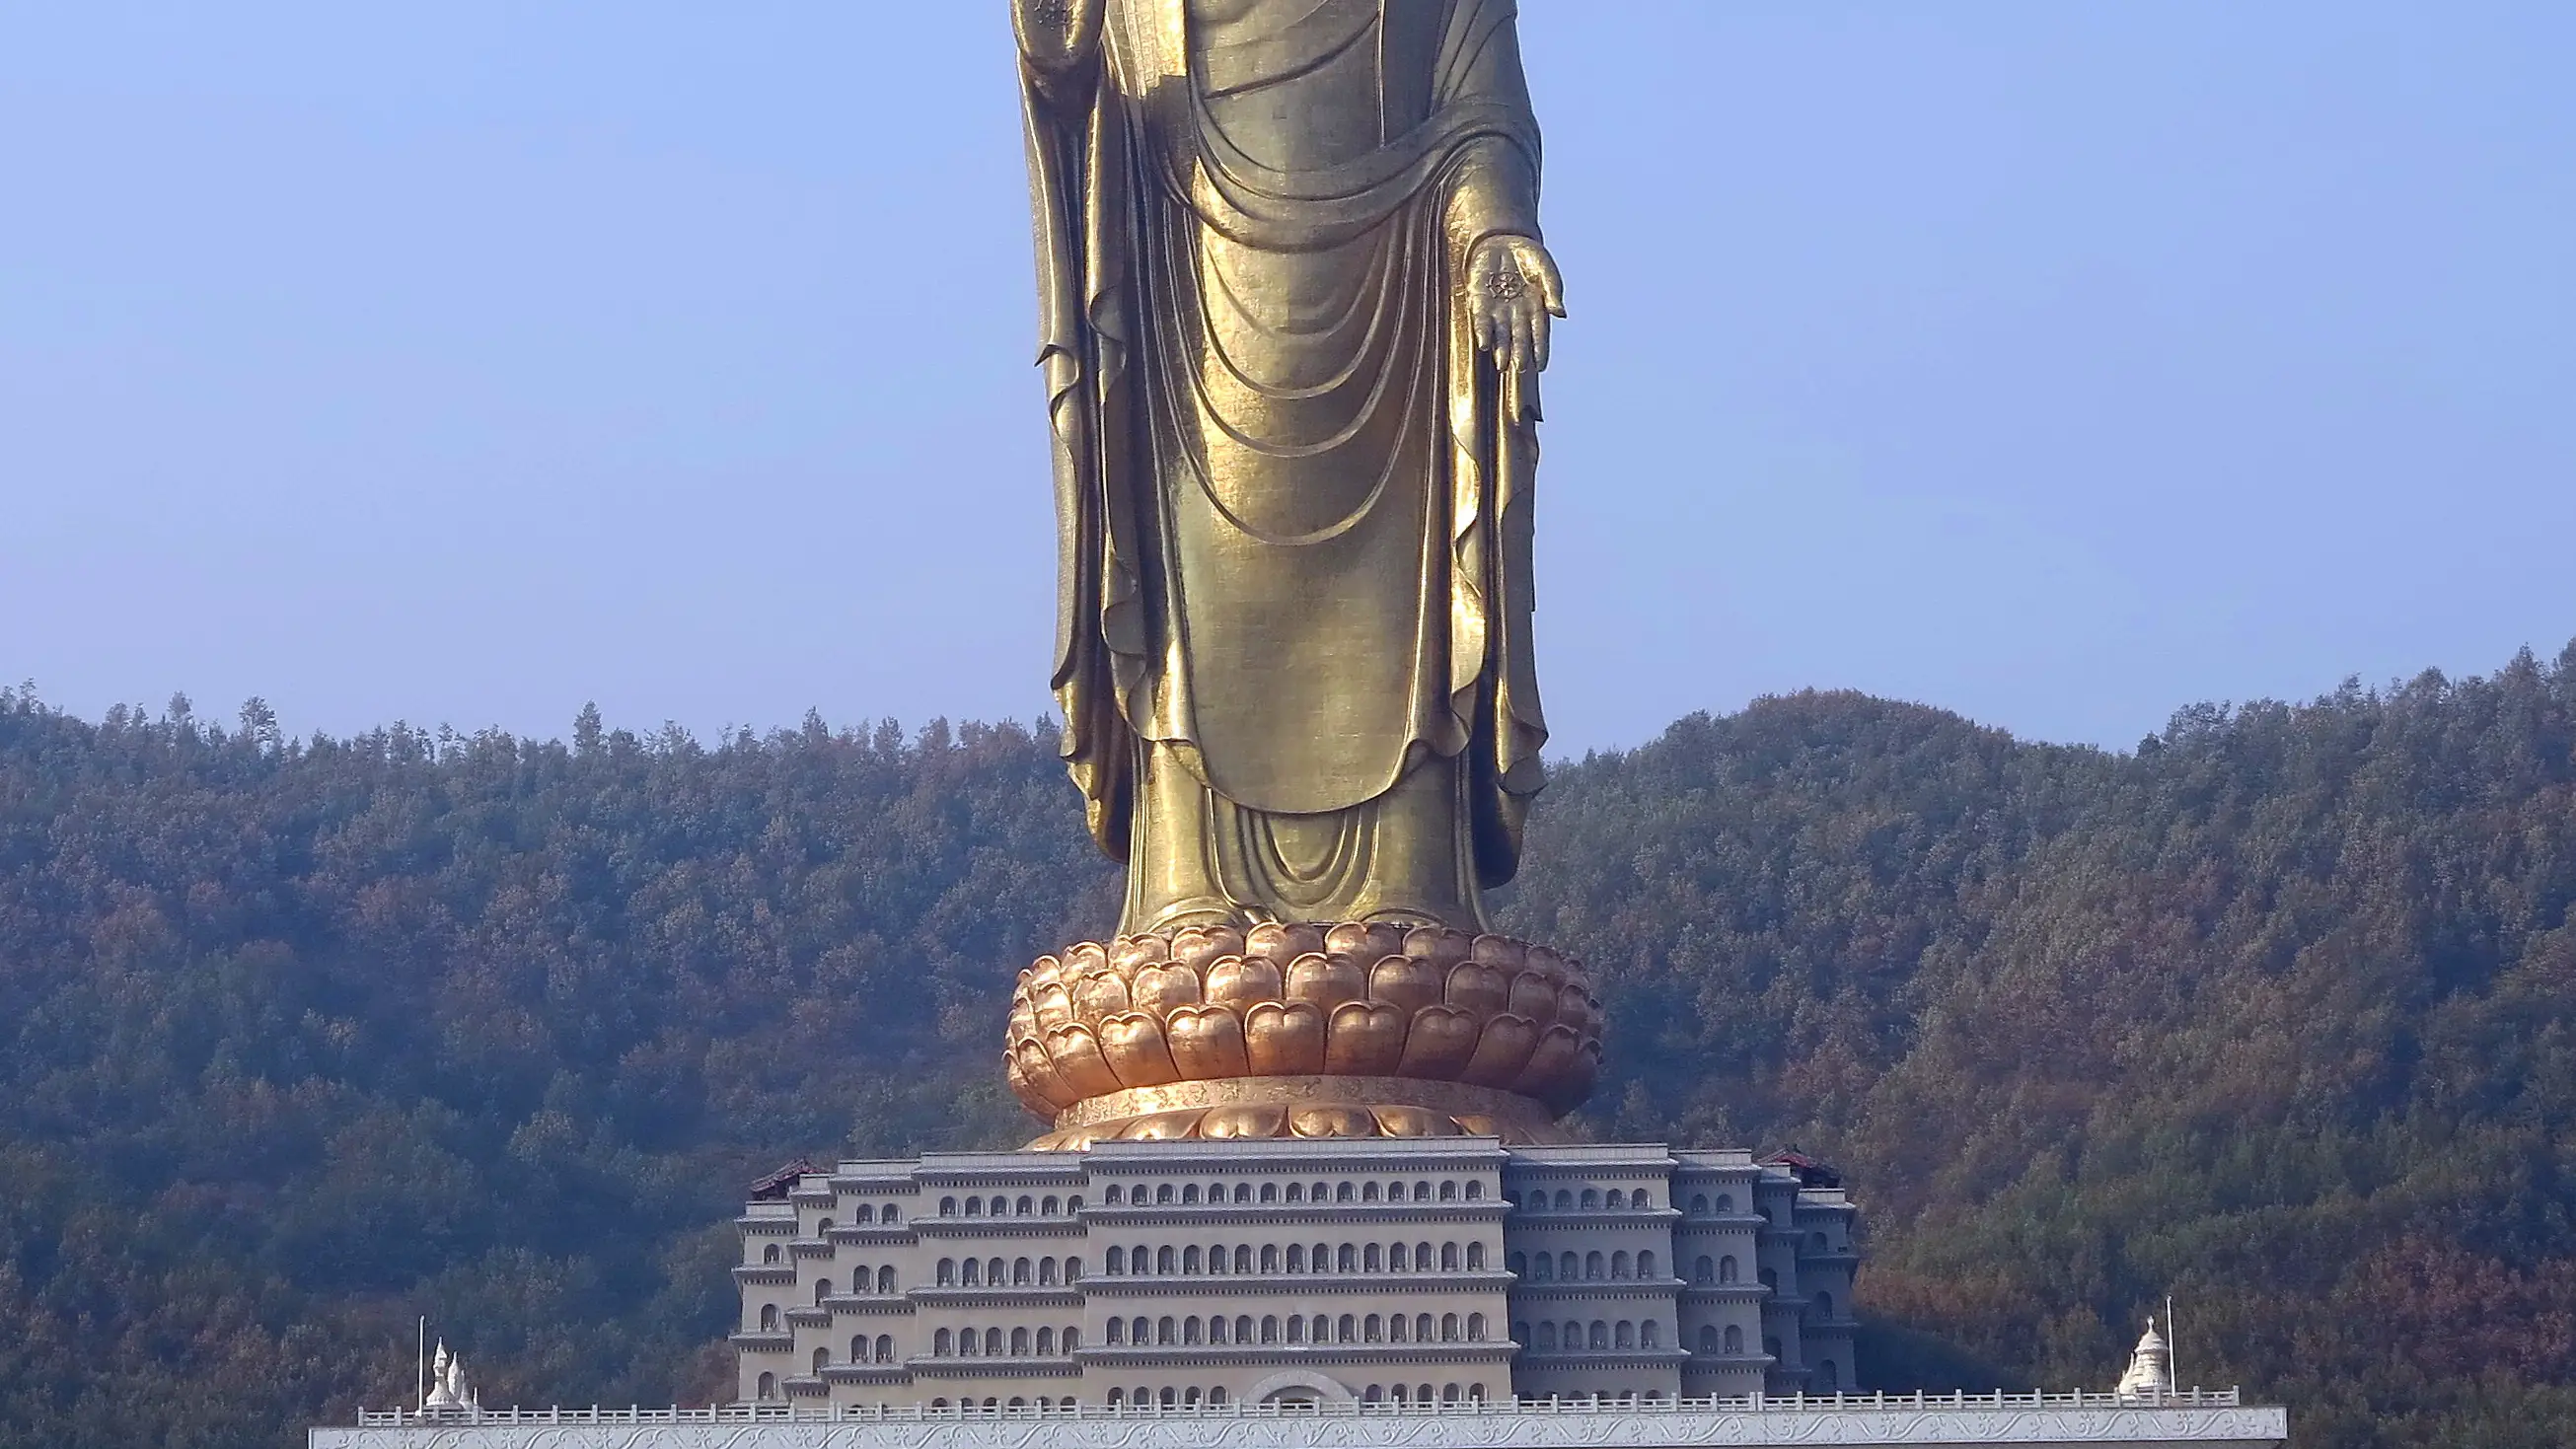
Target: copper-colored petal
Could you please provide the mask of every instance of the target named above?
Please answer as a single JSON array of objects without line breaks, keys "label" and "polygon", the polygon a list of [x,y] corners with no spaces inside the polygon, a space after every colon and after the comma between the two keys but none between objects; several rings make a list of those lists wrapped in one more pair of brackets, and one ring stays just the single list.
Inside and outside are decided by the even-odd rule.
[{"label": "copper-colored petal", "polygon": [[1109,1017],[1133,1009],[1128,985],[1113,973],[1104,968],[1079,978],[1074,984],[1071,994],[1073,1008],[1079,1020],[1095,1025]]},{"label": "copper-colored petal", "polygon": [[1560,988],[1557,1020],[1570,1026],[1579,1034],[1589,1035],[1593,1029],[1596,1013],[1587,993],[1579,986],[1567,985]]},{"label": "copper-colored petal", "polygon": [[1246,1044],[1253,1075],[1264,1076],[1310,1075],[1323,1072],[1325,1059],[1325,1019],[1321,1010],[1308,1001],[1257,1003],[1245,1015]]},{"label": "copper-colored petal", "polygon": [[1310,1106],[1291,1109],[1289,1115],[1289,1127],[1300,1138],[1355,1138],[1376,1136],[1378,1125],[1373,1114],[1362,1108],[1340,1106]]},{"label": "copper-colored petal", "polygon": [[1476,1013],[1481,1017],[1508,1010],[1512,990],[1510,979],[1496,970],[1471,961],[1448,968],[1443,996],[1447,1004]]},{"label": "copper-colored petal", "polygon": [[1032,1112],[1041,1117],[1051,1119],[1057,1109],[1028,1082],[1014,1053],[1007,1049],[1002,1053],[1006,1083],[1015,1096]]},{"label": "copper-colored petal", "polygon": [[1387,1075],[1394,1072],[1404,1053],[1407,1016],[1401,1009],[1383,1002],[1346,1002],[1334,1008],[1330,1014],[1324,1072],[1339,1075]]},{"label": "copper-colored petal", "polygon": [[1088,972],[1106,969],[1109,964],[1107,948],[1098,942],[1085,941],[1069,947],[1062,953],[1065,974],[1076,978]]},{"label": "copper-colored petal", "polygon": [[1207,968],[1204,991],[1205,999],[1245,1006],[1258,1001],[1281,999],[1284,993],[1284,974],[1280,965],[1259,957],[1230,956],[1220,958]]},{"label": "copper-colored petal", "polygon": [[1373,961],[1387,955],[1398,954],[1403,951],[1403,932],[1390,925],[1351,921],[1333,924],[1326,932],[1323,949],[1326,954],[1345,954],[1367,961]]},{"label": "copper-colored petal", "polygon": [[1252,1075],[1243,1023],[1234,1011],[1223,1005],[1179,1006],[1165,1019],[1164,1032],[1172,1057],[1182,1078],[1193,1080],[1221,1080]]},{"label": "copper-colored petal", "polygon": [[1448,927],[1420,927],[1406,933],[1403,949],[1405,954],[1427,960],[1440,967],[1452,967],[1471,958],[1473,935]]},{"label": "copper-colored petal", "polygon": [[1504,936],[1488,934],[1475,937],[1471,947],[1472,959],[1506,972],[1522,970],[1527,960],[1527,948],[1524,943]]},{"label": "copper-colored petal", "polygon": [[1267,1139],[1284,1135],[1287,1108],[1281,1104],[1247,1103],[1214,1108],[1205,1113],[1199,1124],[1200,1137],[1210,1139]]},{"label": "copper-colored petal", "polygon": [[1143,1012],[1128,1012],[1106,1018],[1099,1026],[1099,1036],[1106,1059],[1124,1087],[1133,1088],[1166,1085],[1179,1079],[1180,1073],[1168,1049],[1159,1018]]},{"label": "copper-colored petal", "polygon": [[1465,1067],[1476,1048],[1480,1034],[1480,1021],[1474,1014],[1444,1005],[1429,1005],[1414,1012],[1397,1071],[1404,1076],[1437,1080],[1454,1080]]},{"label": "copper-colored petal", "polygon": [[1485,1020],[1474,1052],[1460,1074],[1460,1080],[1482,1086],[1508,1089],[1517,1081],[1540,1039],[1541,1027],[1526,1016],[1505,1013]]},{"label": "copper-colored petal", "polygon": [[1162,1014],[1177,1006],[1197,1003],[1201,998],[1201,983],[1197,972],[1190,967],[1176,963],[1146,967],[1138,973],[1130,992],[1134,1009]]},{"label": "copper-colored petal", "polygon": [[1400,955],[1390,955],[1377,962],[1369,973],[1369,999],[1397,1005],[1408,1013],[1442,1000],[1444,982],[1441,970],[1427,961]]},{"label": "copper-colored petal", "polygon": [[1569,1027],[1561,1023],[1546,1027],[1512,1090],[1521,1094],[1551,1102],[1563,1086],[1582,1048],[1582,1039]]},{"label": "copper-colored petal", "polygon": [[1064,980],[1062,964],[1055,955],[1042,955],[1035,960],[1027,975],[1027,982],[1031,991]]},{"label": "copper-colored petal", "polygon": [[1299,957],[1289,966],[1286,977],[1286,995],[1289,999],[1309,1001],[1326,1010],[1344,1002],[1365,999],[1366,980],[1358,965],[1347,958],[1336,958],[1310,953]]},{"label": "copper-colored petal", "polygon": [[1187,1109],[1147,1115],[1133,1120],[1118,1134],[1121,1141],[1183,1140],[1196,1136],[1204,1109]]},{"label": "copper-colored petal", "polygon": [[1602,1056],[1598,1042],[1587,1042],[1575,1056],[1554,1093],[1545,1099],[1550,1108],[1560,1113],[1572,1110],[1589,1097],[1598,1079]]},{"label": "copper-colored petal", "polygon": [[1039,1027],[1033,1006],[1025,992],[1014,993],[1007,1020],[1006,1042],[1034,1035]]},{"label": "copper-colored petal", "polygon": [[1185,928],[1172,937],[1171,958],[1195,970],[1201,970],[1220,957],[1240,954],[1246,948],[1243,933],[1230,926],[1204,926]]},{"label": "copper-colored petal", "polygon": [[1381,1136],[1403,1138],[1460,1136],[1460,1125],[1448,1115],[1412,1106],[1380,1106],[1372,1109]]},{"label": "copper-colored petal", "polygon": [[1077,1020],[1077,1015],[1067,988],[1060,984],[1050,984],[1042,987],[1032,994],[1031,1003],[1037,1024],[1041,1031]]},{"label": "copper-colored petal", "polygon": [[1560,987],[1549,978],[1538,973],[1524,972],[1514,977],[1511,986],[1508,1010],[1545,1026],[1556,1019]]},{"label": "copper-colored petal", "polygon": [[1050,1114],[1074,1103],[1083,1095],[1062,1077],[1043,1043],[1034,1036],[1015,1039],[1010,1050],[1022,1078],[1030,1088],[1050,1104]]},{"label": "copper-colored petal", "polygon": [[1298,956],[1310,953],[1321,953],[1324,949],[1324,931],[1313,924],[1268,922],[1257,925],[1247,934],[1244,954],[1269,960],[1283,969]]},{"label": "copper-colored petal", "polygon": [[1121,1090],[1122,1084],[1103,1054],[1099,1040],[1088,1026],[1077,1023],[1050,1029],[1043,1036],[1045,1049],[1059,1076],[1075,1093],[1078,1100]]},{"label": "copper-colored petal", "polygon": [[1131,979],[1134,972],[1169,959],[1171,954],[1169,940],[1159,934],[1121,935],[1109,950],[1109,964],[1124,977]]},{"label": "copper-colored petal", "polygon": [[1606,1028],[1606,1014],[1602,1003],[1597,996],[1586,994],[1586,1018],[1580,1029],[1588,1039],[1598,1041]]}]

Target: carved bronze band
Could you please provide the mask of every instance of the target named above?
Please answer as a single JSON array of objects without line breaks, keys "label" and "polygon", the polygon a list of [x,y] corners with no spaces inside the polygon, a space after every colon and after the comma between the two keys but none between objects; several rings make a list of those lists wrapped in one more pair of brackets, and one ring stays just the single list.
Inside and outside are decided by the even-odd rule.
[{"label": "carved bronze band", "polygon": [[1316,1076],[1256,1077],[1184,1082],[1118,1091],[1079,1102],[1057,1114],[1056,1127],[1064,1130],[1159,1113],[1250,1104],[1308,1106],[1417,1107],[1459,1118],[1481,1118],[1531,1131],[1545,1130],[1554,1118],[1541,1104],[1516,1094],[1462,1083],[1389,1077]]}]

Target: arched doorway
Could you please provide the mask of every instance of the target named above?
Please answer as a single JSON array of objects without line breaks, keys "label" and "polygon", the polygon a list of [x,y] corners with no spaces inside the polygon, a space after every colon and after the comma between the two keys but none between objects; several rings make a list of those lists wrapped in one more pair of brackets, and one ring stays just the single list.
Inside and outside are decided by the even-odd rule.
[{"label": "arched doorway", "polygon": [[1245,1403],[1291,1406],[1349,1405],[1356,1403],[1356,1398],[1348,1388],[1326,1375],[1306,1370],[1290,1369],[1274,1374],[1253,1385],[1243,1396]]}]

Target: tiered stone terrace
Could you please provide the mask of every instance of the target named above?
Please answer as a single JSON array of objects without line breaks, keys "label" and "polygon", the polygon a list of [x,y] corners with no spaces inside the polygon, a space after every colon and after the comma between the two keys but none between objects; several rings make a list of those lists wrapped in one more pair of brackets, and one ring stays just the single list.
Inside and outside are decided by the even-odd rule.
[{"label": "tiered stone terrace", "polygon": [[1466,1403],[1549,1397],[1625,1402],[1850,1387],[1851,1204],[1745,1152],[1672,1152],[1657,1145],[1504,1147],[1492,1138],[1103,1142],[1086,1151],[935,1154],[915,1161],[851,1162],[803,1177],[742,1215],[740,1395],[753,1404],[820,1400],[854,1407],[1213,1406],[1244,1403]]}]

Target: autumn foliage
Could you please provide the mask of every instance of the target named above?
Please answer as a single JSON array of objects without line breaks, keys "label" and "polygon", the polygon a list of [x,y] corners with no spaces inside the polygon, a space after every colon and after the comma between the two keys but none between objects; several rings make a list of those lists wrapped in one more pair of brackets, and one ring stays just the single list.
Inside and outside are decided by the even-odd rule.
[{"label": "autumn foliage", "polygon": [[[568,743],[395,727],[352,739],[284,740],[256,700],[227,728],[172,707],[81,721],[0,691],[0,1445],[276,1445],[306,1421],[409,1398],[414,1315],[428,1312],[485,1374],[484,1401],[663,1403],[724,1393],[732,1214],[745,1182],[790,1156],[1009,1145],[1031,1135],[994,1062],[1016,964],[1110,924],[1118,881],[1090,848],[1046,735],[1005,726],[635,737],[584,713]],[[1798,1146],[1839,1164],[1870,1213],[1861,1372],[1875,1387],[2108,1384],[2146,1312],[2175,1295],[2183,1377],[2291,1402],[2301,1445],[2557,1445],[2576,1433],[2576,650],[2476,679],[2345,690],[2303,706],[2195,707],[2128,754],[2030,744],[1934,710],[1850,695],[1804,694],[1680,722],[1652,745],[1561,766],[1500,925],[1587,956],[1610,1007],[1610,1068],[1582,1123],[1596,1137]]]}]

